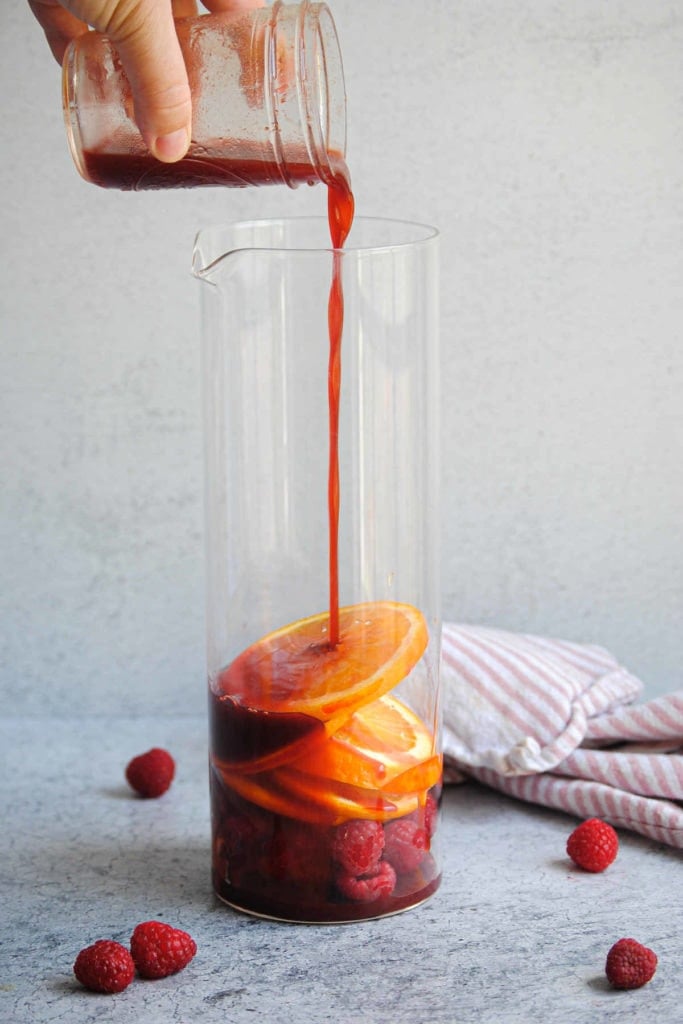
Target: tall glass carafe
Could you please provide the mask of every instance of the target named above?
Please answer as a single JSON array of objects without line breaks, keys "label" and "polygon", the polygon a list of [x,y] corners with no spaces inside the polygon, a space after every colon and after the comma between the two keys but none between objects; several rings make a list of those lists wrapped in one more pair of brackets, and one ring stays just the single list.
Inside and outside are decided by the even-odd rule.
[{"label": "tall glass carafe", "polygon": [[[214,886],[221,899],[246,912],[284,920],[331,922],[377,917],[416,906],[436,891],[440,881],[439,818],[441,759],[439,690],[440,590],[438,571],[438,471],[437,232],[417,224],[357,218],[345,250],[330,250],[327,219],[307,218],[244,223],[202,231],[196,241],[193,269],[202,283],[206,485],[207,602]],[[343,329],[339,351],[329,348],[343,299]]]}]

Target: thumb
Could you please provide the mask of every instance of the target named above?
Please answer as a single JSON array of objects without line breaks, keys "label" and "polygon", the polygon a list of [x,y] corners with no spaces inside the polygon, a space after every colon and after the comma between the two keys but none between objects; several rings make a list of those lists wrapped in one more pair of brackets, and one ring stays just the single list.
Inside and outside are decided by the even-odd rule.
[{"label": "thumb", "polygon": [[167,0],[120,0],[108,21],[106,32],[116,47],[130,84],[133,96],[135,118],[146,144],[156,157],[165,162],[172,162],[181,158],[187,152],[191,135],[191,96],[186,69],[175,29],[171,5]]}]

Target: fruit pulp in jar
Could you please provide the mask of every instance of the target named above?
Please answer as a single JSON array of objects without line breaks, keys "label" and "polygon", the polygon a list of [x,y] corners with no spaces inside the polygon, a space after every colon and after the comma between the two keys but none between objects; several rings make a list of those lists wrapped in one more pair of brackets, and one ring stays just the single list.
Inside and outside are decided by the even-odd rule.
[{"label": "fruit pulp in jar", "polygon": [[263,916],[300,921],[348,921],[397,912],[420,903],[438,888],[439,874],[434,849],[442,761],[435,752],[432,733],[395,690],[424,653],[428,631],[419,610],[388,601],[339,609],[339,640],[330,646],[328,612],[278,630],[242,653],[212,681],[210,710],[214,888],[232,906]]}]

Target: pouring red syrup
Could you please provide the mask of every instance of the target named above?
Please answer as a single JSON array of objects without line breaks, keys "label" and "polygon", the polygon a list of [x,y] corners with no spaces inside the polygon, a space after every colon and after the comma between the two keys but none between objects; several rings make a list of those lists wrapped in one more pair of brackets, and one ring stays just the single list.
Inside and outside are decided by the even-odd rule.
[{"label": "pouring red syrup", "polygon": [[333,271],[328,303],[329,357],[328,376],[329,446],[328,495],[329,541],[329,644],[334,647],[339,641],[338,536],[340,493],[339,466],[339,416],[341,377],[341,345],[343,332],[344,306],[342,277],[343,261],[342,250],[351,228],[354,214],[354,198],[345,164],[328,186],[328,222],[333,250]]}]

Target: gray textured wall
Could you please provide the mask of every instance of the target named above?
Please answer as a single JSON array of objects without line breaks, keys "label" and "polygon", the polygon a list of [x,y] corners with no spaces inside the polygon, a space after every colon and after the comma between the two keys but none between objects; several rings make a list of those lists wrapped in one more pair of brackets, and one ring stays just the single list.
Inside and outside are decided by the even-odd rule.
[{"label": "gray textured wall", "polygon": [[[604,644],[646,682],[648,695],[680,687],[683,526],[683,7],[673,0],[459,0],[332,0],[345,58],[349,103],[349,156],[360,212],[432,222],[442,230],[444,612],[450,618]],[[70,163],[61,122],[59,72],[23,0],[2,4],[3,157],[0,164],[4,261],[1,288],[0,686],[4,705],[29,712],[186,711],[204,706],[203,567],[197,292],[188,270],[193,235],[201,225],[246,217],[321,212],[325,200],[321,189],[131,195],[108,193],[82,183]]]}]

